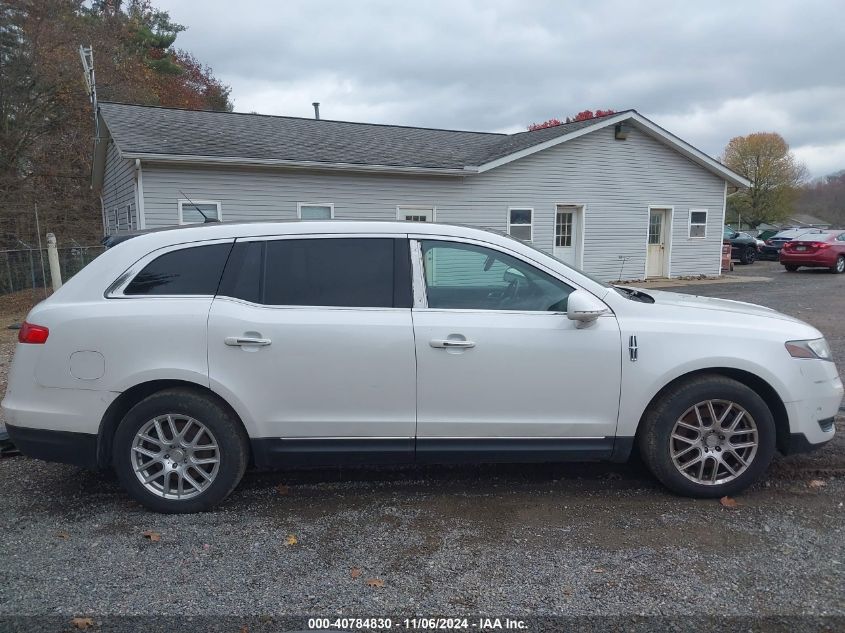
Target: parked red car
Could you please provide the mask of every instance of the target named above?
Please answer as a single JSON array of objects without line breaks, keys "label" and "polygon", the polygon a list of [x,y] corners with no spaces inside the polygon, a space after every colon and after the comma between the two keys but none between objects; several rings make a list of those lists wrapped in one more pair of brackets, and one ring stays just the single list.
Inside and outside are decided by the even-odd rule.
[{"label": "parked red car", "polygon": [[787,242],[780,251],[779,258],[781,264],[790,272],[796,271],[800,266],[829,268],[832,273],[845,273],[845,232],[839,230],[815,234],[806,234],[799,239]]}]

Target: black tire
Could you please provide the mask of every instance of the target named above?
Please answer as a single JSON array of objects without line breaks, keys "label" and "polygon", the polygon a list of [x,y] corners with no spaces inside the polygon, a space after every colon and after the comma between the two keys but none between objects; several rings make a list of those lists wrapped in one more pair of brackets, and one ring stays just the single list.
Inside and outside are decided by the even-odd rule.
[{"label": "black tire", "polygon": [[788,264],[784,265],[784,267],[787,272],[794,272],[798,270],[799,266],[795,265]]},{"label": "black tire", "polygon": [[740,263],[745,265],[749,265],[754,263],[756,259],[756,249],[751,247],[745,247],[740,256]]},{"label": "black tire", "polygon": [[[214,398],[197,391],[185,388],[175,388],[161,391],[151,395],[137,404],[128,412],[119,425],[114,437],[112,462],[121,484],[134,499],[151,510],[163,513],[192,513],[210,510],[225,499],[239,483],[247,467],[249,456],[249,443],[248,438],[240,422],[231,411]],[[204,425],[216,441],[218,463],[212,480],[205,489],[189,499],[166,498],[147,489],[136,475],[132,461],[134,441],[137,433],[153,419],[169,414],[176,416],[189,416]],[[194,480],[201,481],[193,469]]]},{"label": "black tire", "polygon": [[840,255],[837,259],[835,263],[831,268],[831,272],[835,274],[842,274],[845,270],[845,255]]},{"label": "black tire", "polygon": [[[645,462],[655,477],[670,490],[680,495],[702,498],[715,498],[740,492],[758,480],[767,468],[775,452],[776,428],[771,412],[760,396],[750,388],[732,379],[717,375],[701,375],[670,388],[647,412],[638,433],[639,448]],[[756,453],[751,458],[746,469],[733,479],[723,483],[709,484],[698,483],[685,476],[673,462],[670,450],[673,441],[671,437],[677,421],[695,405],[710,400],[725,400],[744,408],[756,425],[757,433]],[[704,447],[706,443],[703,436],[698,455],[708,463],[716,456],[715,451],[705,456]]]}]

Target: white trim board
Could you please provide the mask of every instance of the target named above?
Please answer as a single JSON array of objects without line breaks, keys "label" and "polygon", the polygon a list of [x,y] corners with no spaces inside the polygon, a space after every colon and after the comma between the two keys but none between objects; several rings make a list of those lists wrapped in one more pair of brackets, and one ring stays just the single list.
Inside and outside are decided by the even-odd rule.
[{"label": "white trim board", "polygon": [[521,150],[475,167],[467,167],[466,170],[481,173],[549,148],[580,137],[586,134],[624,122],[629,122],[639,129],[674,149],[689,159],[737,186],[748,187],[752,183],[708,155],[682,140],[633,110],[628,110],[615,115],[601,118],[596,123]]}]

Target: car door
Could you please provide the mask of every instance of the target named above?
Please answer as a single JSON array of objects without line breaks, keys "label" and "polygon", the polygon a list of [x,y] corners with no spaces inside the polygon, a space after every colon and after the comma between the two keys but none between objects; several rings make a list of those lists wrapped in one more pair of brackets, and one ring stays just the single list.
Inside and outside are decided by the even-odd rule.
[{"label": "car door", "polygon": [[211,386],[247,412],[259,447],[257,460],[305,461],[309,463],[412,459],[415,427],[415,370],[408,243],[406,236],[361,236],[357,235],[297,236],[268,239],[237,240],[208,317],[208,355]]},{"label": "car door", "polygon": [[413,311],[417,358],[417,458],[439,460],[451,454],[465,458],[476,454],[486,459],[564,458],[570,452],[606,457],[612,448],[618,414],[621,366],[620,331],[615,317],[610,312],[583,329],[565,316],[567,297],[576,287],[500,248],[469,241],[421,238],[411,249],[417,254],[415,280],[422,288]]}]

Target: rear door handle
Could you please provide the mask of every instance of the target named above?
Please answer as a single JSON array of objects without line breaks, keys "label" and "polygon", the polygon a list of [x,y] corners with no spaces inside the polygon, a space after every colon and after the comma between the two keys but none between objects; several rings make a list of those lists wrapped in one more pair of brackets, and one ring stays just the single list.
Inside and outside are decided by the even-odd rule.
[{"label": "rear door handle", "polygon": [[434,348],[444,348],[448,349],[457,348],[472,348],[476,346],[475,342],[466,340],[456,339],[432,339],[430,342],[430,346]]},{"label": "rear door handle", "polygon": [[266,338],[230,336],[224,339],[224,343],[229,346],[269,346],[271,343],[271,339]]}]

